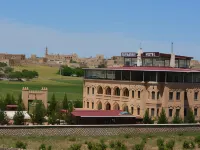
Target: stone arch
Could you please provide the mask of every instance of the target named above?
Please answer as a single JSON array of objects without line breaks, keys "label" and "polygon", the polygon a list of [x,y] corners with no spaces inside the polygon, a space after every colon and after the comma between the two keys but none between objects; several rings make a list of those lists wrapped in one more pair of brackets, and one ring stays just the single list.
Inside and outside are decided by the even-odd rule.
[{"label": "stone arch", "polygon": [[105,102],[105,110],[111,110],[111,105],[108,101],[106,104]]},{"label": "stone arch", "polygon": [[120,110],[120,107],[118,103],[116,101],[113,105],[113,110]]},{"label": "stone arch", "polygon": [[120,88],[119,87],[115,87],[114,90],[114,94],[112,95],[119,96],[120,96]]},{"label": "stone arch", "polygon": [[103,90],[102,86],[98,86],[97,89],[97,94],[103,94]]},{"label": "stone arch", "polygon": [[105,89],[105,94],[107,95],[111,95],[111,89],[108,85]]},{"label": "stone arch", "polygon": [[97,103],[97,108],[98,110],[102,110],[102,103],[103,102],[99,101]]},{"label": "stone arch", "polygon": [[129,112],[129,109],[127,104],[123,104],[122,108],[124,112],[125,111]]},{"label": "stone arch", "polygon": [[123,90],[123,96],[128,97],[129,97],[129,92],[128,88],[125,87]]}]

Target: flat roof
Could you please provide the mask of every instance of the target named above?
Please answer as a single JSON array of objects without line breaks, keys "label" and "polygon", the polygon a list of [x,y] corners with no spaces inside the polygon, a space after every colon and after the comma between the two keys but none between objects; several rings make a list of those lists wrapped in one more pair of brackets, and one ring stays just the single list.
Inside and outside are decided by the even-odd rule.
[{"label": "flat roof", "polygon": [[101,68],[85,68],[83,69],[90,70],[108,70],[115,71],[119,70],[130,71],[153,71],[168,72],[184,72],[188,73],[191,72],[195,72],[193,73],[198,72],[196,73],[200,72],[200,70],[195,69],[183,68],[177,68],[167,67],[163,67],[147,66],[140,66],[142,67],[134,66],[131,66],[127,67],[117,67]]},{"label": "flat roof", "polygon": [[127,116],[133,116],[130,114],[131,115],[126,114],[122,115],[124,114],[120,114],[125,111],[119,110],[74,110],[72,113],[73,116],[88,117],[118,117],[125,116],[129,117]]}]

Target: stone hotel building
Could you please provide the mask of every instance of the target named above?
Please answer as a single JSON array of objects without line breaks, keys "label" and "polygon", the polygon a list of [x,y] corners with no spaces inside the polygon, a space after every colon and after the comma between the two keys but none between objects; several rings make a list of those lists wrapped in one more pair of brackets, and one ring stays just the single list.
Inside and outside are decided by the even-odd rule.
[{"label": "stone hotel building", "polygon": [[143,52],[141,48],[138,53],[128,52],[120,53],[124,59],[124,67],[97,68],[93,69],[85,68],[84,84],[83,89],[83,105],[84,109],[95,110],[123,110],[131,113],[135,116],[142,117],[147,109],[152,117],[157,117],[163,107],[170,121],[176,113],[183,118],[187,115],[188,108],[192,108],[197,120],[200,120],[200,70],[190,69],[190,63],[193,58],[191,57],[175,55],[173,53],[168,54],[156,52]]}]

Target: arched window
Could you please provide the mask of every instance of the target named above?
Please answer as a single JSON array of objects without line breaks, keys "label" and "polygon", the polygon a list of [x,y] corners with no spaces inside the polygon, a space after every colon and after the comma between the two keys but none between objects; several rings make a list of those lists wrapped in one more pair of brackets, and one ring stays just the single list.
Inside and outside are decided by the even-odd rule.
[{"label": "arched window", "polygon": [[99,102],[97,107],[99,111],[100,110],[102,109],[102,104],[103,103]]},{"label": "arched window", "polygon": [[126,87],[123,91],[123,96],[129,97],[129,91]]},{"label": "arched window", "polygon": [[129,112],[128,107],[126,104],[123,109],[123,111]]},{"label": "arched window", "polygon": [[97,90],[97,94],[103,94],[103,89],[100,85]]},{"label": "arched window", "polygon": [[114,90],[114,95],[119,96],[120,96],[120,91],[119,87],[116,87]]},{"label": "arched window", "polygon": [[120,107],[118,103],[116,103],[113,105],[113,109],[116,110],[120,110]]},{"label": "arched window", "polygon": [[160,97],[160,92],[157,92],[157,98],[159,101]]},{"label": "arched window", "polygon": [[152,99],[155,100],[155,92],[153,90],[152,95]]},{"label": "arched window", "polygon": [[107,96],[108,95],[111,95],[111,88],[109,87],[107,87],[105,92]]},{"label": "arched window", "polygon": [[106,106],[106,110],[111,110],[111,106],[110,103],[107,103]]}]

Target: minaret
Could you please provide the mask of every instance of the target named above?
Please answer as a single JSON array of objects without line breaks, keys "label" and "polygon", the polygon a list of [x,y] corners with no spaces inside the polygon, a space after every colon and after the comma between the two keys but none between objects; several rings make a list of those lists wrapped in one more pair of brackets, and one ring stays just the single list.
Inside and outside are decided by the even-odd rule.
[{"label": "minaret", "polygon": [[173,43],[171,43],[171,56],[170,63],[170,67],[174,67],[173,68],[175,67],[175,55],[173,51]]},{"label": "minaret", "polygon": [[137,66],[142,66],[142,60],[141,56],[143,52],[142,48],[141,47],[141,42],[140,44],[140,49],[138,50],[137,59]]},{"label": "minaret", "polygon": [[46,46],[45,53],[45,57],[49,56],[48,55],[48,48]]}]

